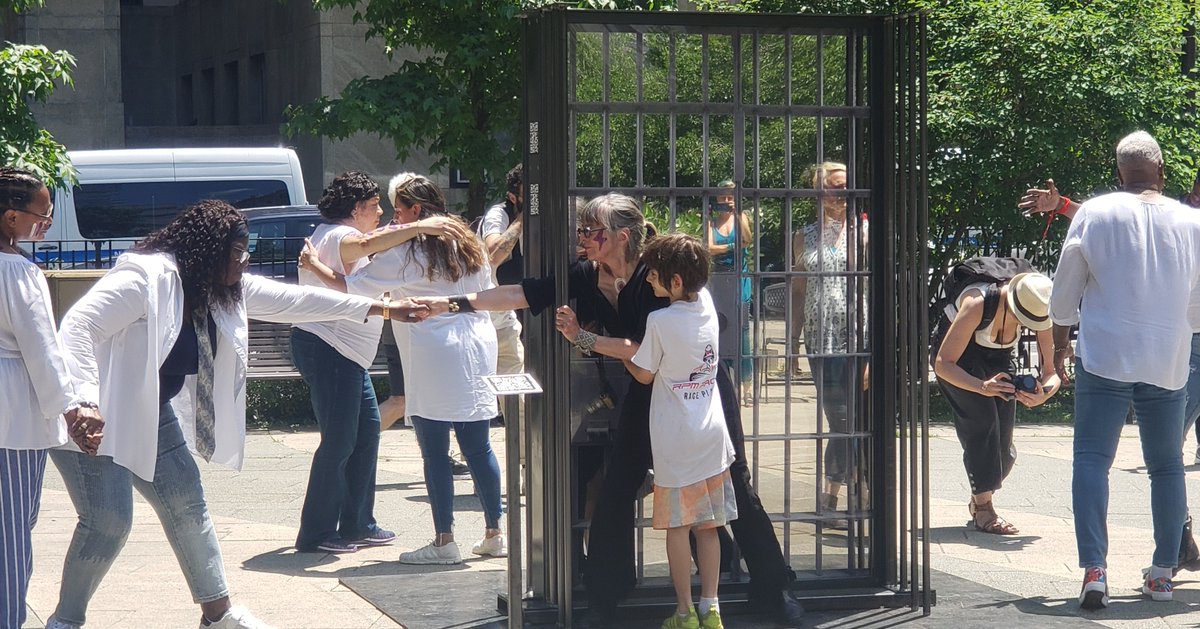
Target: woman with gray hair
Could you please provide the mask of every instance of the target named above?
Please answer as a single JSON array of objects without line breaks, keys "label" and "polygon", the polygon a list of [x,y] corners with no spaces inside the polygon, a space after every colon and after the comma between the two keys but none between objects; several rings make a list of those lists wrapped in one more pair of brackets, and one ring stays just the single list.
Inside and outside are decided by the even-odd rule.
[{"label": "woman with gray hair", "polygon": [[[591,307],[606,336],[580,329],[575,313],[565,305],[556,309],[556,328],[579,349],[615,357],[632,358],[644,336],[648,314],[668,305],[669,299],[656,297],[646,278],[650,270],[640,259],[648,225],[637,202],[624,194],[612,193],[593,198],[578,214],[576,234],[587,259],[568,266],[568,297]],[[635,582],[634,563],[635,503],[651,463],[649,425],[650,387],[631,378],[622,404],[620,423],[591,523],[584,575],[589,597],[589,621],[595,626],[610,626],[615,607],[630,591]],[[726,370],[718,370],[718,384],[724,416],[736,451],[731,470],[739,516],[730,526],[751,574],[750,595],[760,609],[773,611],[789,627],[799,622],[804,610],[786,589],[794,575],[786,563],[770,520],[752,484],[745,452],[737,394]],[[462,296],[415,299],[430,306],[431,314],[529,308],[535,315],[561,302],[552,277],[527,278],[520,283]]]}]

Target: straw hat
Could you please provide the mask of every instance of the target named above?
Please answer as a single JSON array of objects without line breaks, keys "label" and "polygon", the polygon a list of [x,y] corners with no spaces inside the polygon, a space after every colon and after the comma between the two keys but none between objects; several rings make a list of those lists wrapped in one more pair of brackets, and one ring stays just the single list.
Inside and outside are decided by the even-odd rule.
[{"label": "straw hat", "polygon": [[1052,288],[1052,280],[1041,273],[1019,273],[1008,282],[1007,305],[1022,325],[1034,331],[1042,331],[1051,328],[1052,324],[1048,314]]}]

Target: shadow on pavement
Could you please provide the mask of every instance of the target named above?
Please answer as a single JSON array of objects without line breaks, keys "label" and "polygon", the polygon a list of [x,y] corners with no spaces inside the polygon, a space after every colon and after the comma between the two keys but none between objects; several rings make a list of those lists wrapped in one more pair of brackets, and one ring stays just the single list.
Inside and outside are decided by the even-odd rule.
[{"label": "shadow on pavement", "polygon": [[976,531],[973,527],[969,525],[958,527],[938,527],[930,529],[930,542],[941,544],[959,544],[982,548],[1006,551],[1014,551],[1021,550],[1026,546],[1043,538],[1035,535],[998,535]]}]

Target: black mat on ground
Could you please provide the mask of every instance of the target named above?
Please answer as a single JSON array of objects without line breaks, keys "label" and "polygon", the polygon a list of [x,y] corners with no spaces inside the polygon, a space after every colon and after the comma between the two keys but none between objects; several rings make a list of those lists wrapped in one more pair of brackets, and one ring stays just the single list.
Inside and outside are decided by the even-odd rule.
[{"label": "black mat on ground", "polygon": [[[933,580],[939,603],[928,618],[904,608],[851,611],[822,611],[808,613],[806,626],[818,628],[849,627],[856,629],[875,629],[894,628],[961,629],[965,627],[1102,627],[1086,617],[1104,618],[1104,614],[1080,612],[1074,600],[1040,598],[1025,599],[954,576],[934,571]],[[407,629],[507,629],[507,621],[495,611],[496,596],[505,588],[505,572],[452,570],[433,573],[352,577],[341,578],[341,582]],[[731,629],[776,629],[778,625],[763,617],[730,616],[724,624]],[[621,629],[653,629],[659,627],[661,620],[621,620]],[[1147,613],[1164,606],[1147,604]]]},{"label": "black mat on ground", "polygon": [[340,582],[407,629],[498,629],[508,626],[505,618],[496,612],[497,595],[506,589],[506,571],[472,571],[459,569],[424,573],[351,577],[342,577]]}]

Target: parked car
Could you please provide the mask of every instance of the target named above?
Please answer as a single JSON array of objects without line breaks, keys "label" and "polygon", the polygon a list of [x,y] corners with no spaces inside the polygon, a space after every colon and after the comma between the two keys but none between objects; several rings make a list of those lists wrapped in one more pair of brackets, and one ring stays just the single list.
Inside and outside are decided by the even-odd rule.
[{"label": "parked car", "polygon": [[316,205],[288,205],[283,206],[246,208],[242,210],[247,219],[250,235],[249,249],[250,253],[250,272],[260,275],[295,283],[297,279],[297,262],[305,240],[322,220]]},{"label": "parked car", "polygon": [[107,268],[117,255],[150,232],[167,224],[186,206],[204,199],[221,199],[238,208],[279,205],[301,205],[307,203],[299,161],[293,150],[284,148],[183,148],[74,151],[67,153],[78,172],[78,185],[54,191],[55,220],[45,239],[31,247],[39,261],[53,268]]}]

